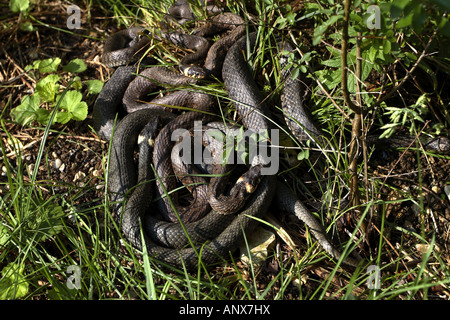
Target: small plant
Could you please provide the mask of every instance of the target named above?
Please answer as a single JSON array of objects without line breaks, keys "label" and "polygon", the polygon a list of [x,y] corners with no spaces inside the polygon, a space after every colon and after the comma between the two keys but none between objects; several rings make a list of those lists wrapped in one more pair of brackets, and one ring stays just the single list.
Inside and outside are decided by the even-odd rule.
[{"label": "small plant", "polygon": [[18,19],[19,23],[18,25],[19,25],[20,30],[28,32],[34,31],[36,30],[31,22],[28,18],[29,18],[30,6],[30,1],[28,0],[10,0],[9,3],[9,7],[12,13],[18,13],[20,18]]},{"label": "small plant", "polygon": [[[65,124],[71,120],[82,121],[86,119],[88,111],[88,106],[82,99],[83,97],[80,91],[82,87],[81,79],[77,76],[73,79],[72,84],[75,90],[68,90],[65,95],[60,94],[61,85],[61,77],[56,72],[61,62],[60,58],[51,58],[43,60],[36,60],[33,64],[29,65],[24,69],[27,71],[37,71],[35,75],[39,80],[36,85],[35,92],[23,98],[20,105],[11,110],[11,117],[18,123],[22,125],[29,125],[31,122],[36,121],[41,124],[46,125],[50,118],[51,110],[44,106],[58,106],[59,110],[54,118],[53,123]],[[64,72],[68,72],[74,74],[82,72],[86,70],[86,66],[83,60],[79,59],[74,59],[62,68]],[[103,86],[102,82],[98,80],[88,80],[86,83],[88,94],[96,94],[100,92]],[[46,76],[42,77],[45,73]]]},{"label": "small plant", "polygon": [[24,12],[29,9],[29,4],[30,6],[29,0],[10,0],[9,5],[12,12]]},{"label": "small plant", "polygon": [[29,288],[29,284],[26,280],[23,274],[24,270],[24,264],[20,265],[13,262],[3,268],[1,272],[0,287],[0,300],[13,299],[21,298],[26,296]]},{"label": "small plant", "polygon": [[422,116],[427,113],[428,109],[426,104],[429,100],[425,94],[424,94],[418,98],[418,100],[413,105],[406,107],[386,107],[386,115],[389,115],[390,119],[390,123],[383,126],[380,128],[386,130],[381,134],[380,138],[384,137],[389,138],[395,131],[398,126],[404,126],[408,125],[411,136],[416,130],[416,122],[418,121],[423,123],[425,122]]}]

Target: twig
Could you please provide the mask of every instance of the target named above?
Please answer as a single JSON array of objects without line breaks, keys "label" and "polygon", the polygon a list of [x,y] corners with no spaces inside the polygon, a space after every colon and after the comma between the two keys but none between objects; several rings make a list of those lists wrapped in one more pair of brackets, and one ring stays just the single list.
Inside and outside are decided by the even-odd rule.
[{"label": "twig", "polygon": [[[29,76],[29,74],[22,69],[14,60],[14,59],[10,57],[8,53],[6,52],[4,48],[2,48],[2,50],[5,56],[14,66],[19,72],[19,75],[14,78],[9,80],[5,80],[2,84],[9,84],[6,82],[18,80],[16,78],[24,76],[29,79],[32,83],[36,83],[36,80],[35,80]],[[28,83],[26,83],[32,90],[33,88],[28,85]]]},{"label": "twig", "polygon": [[[349,38],[348,31],[349,20],[350,14],[351,0],[345,0],[344,6],[343,29],[343,38],[341,48],[341,85],[345,104],[354,111],[355,115],[352,121],[352,138],[350,146],[349,158],[350,164],[349,169],[352,175],[351,180],[351,187],[352,193],[351,198],[352,204],[356,207],[360,206],[360,201],[358,183],[358,177],[357,173],[359,141],[360,141],[362,122],[362,113],[361,102],[357,107],[351,100],[348,88],[348,67],[347,60],[348,42]],[[359,42],[357,42],[357,50],[360,57],[357,57],[356,76],[359,80],[361,76],[361,50],[359,47]],[[355,80],[357,91],[357,98],[360,102],[360,83]]]},{"label": "twig", "polygon": [[[34,140],[21,148],[20,151],[21,152],[32,147],[35,144],[41,140]],[[18,151],[14,150],[6,154],[6,158],[13,158],[17,156],[17,152]],[[0,159],[1,161],[5,158],[2,156],[0,156]]]},{"label": "twig", "polygon": [[349,36],[348,33],[348,29],[350,14],[351,0],[345,0],[344,6],[343,27],[342,33],[343,40],[342,38],[341,53],[341,67],[342,71],[341,76],[341,84],[343,93],[344,101],[349,108],[353,110],[356,114],[360,114],[360,107],[356,106],[351,100],[349,91],[348,90],[348,71],[347,56]]}]

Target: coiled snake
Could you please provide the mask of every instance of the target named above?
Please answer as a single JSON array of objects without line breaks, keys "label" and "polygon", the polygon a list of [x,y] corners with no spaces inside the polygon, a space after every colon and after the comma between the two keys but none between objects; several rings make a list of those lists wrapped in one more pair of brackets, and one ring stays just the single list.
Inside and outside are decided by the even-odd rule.
[{"label": "coiled snake", "polygon": [[[189,209],[174,206],[176,210],[164,213],[163,208],[172,208],[172,199],[166,196],[168,183],[172,170],[161,159],[169,157],[174,143],[168,141],[169,134],[176,128],[188,128],[194,120],[208,122],[214,119],[215,99],[206,94],[185,90],[178,91],[162,98],[157,98],[149,103],[134,103],[147,93],[147,89],[156,84],[174,86],[198,83],[197,79],[168,73],[166,69],[159,67],[144,70],[143,77],[134,78],[135,65],[117,69],[98,97],[94,110],[95,127],[102,137],[109,139],[113,129],[114,118],[124,95],[124,103],[131,113],[124,117],[115,128],[110,156],[108,189],[114,212],[121,220],[122,232],[134,247],[142,250],[144,245],[147,253],[163,263],[192,270],[198,267],[200,257],[204,264],[209,265],[226,258],[243,238],[257,223],[253,217],[261,217],[275,199],[282,210],[294,214],[308,226],[319,243],[333,258],[340,259],[341,254],[328,239],[321,225],[289,188],[277,181],[274,175],[264,176],[255,191],[237,214],[224,215],[212,209],[202,213],[195,211],[185,215],[181,211]],[[213,50],[209,50],[206,64],[211,66],[207,73],[219,76],[218,70],[222,69],[222,75],[227,92],[239,115],[245,128],[256,130],[270,128],[270,113],[255,83],[242,53],[243,48],[255,46],[256,33],[246,34],[242,18],[226,13],[217,17],[214,26],[224,24],[236,27],[230,36],[231,40],[225,40]],[[287,124],[293,135],[301,142],[312,137],[317,141],[322,141],[323,133],[314,124],[301,103],[299,80],[292,79],[290,69],[284,68],[282,75],[284,85],[281,95],[282,107],[285,112]],[[136,35],[137,29],[133,28],[112,37],[107,47],[106,62],[120,60],[109,65],[123,64],[123,56],[130,62],[149,40],[143,40]],[[166,219],[160,219],[156,214],[147,214],[151,204],[152,184],[146,182],[155,179],[154,172],[148,164],[153,161],[157,174],[156,180],[162,180],[157,190],[161,198],[159,210]],[[196,107],[201,112],[191,111],[175,118],[175,114],[167,111],[166,105],[189,106],[202,100],[207,102]],[[141,131],[144,138],[140,149],[138,177],[133,158],[133,151]],[[129,36],[132,46],[116,53],[116,41],[124,35]],[[210,52],[215,50],[227,53],[222,67],[219,59],[218,67]],[[343,257],[343,263],[355,267],[360,263],[351,257]],[[289,43],[280,43],[284,51],[294,51]],[[144,141],[157,141],[152,156],[150,145]],[[156,138],[157,124],[165,126]],[[183,224],[174,222],[187,216]],[[176,36],[172,33],[171,38],[182,39]],[[179,1],[179,8],[186,1]],[[127,86],[134,80],[134,85]]]}]

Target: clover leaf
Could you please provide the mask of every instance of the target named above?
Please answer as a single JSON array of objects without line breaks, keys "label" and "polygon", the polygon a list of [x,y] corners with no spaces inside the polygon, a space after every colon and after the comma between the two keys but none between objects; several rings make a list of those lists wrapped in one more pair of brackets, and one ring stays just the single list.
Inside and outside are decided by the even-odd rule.
[{"label": "clover leaf", "polygon": [[11,1],[10,1],[9,5],[12,12],[25,12],[29,7],[29,0],[13,0]]},{"label": "clover leaf", "polygon": [[55,96],[58,91],[59,87],[59,86],[58,82],[60,78],[57,74],[51,74],[38,81],[36,85],[36,91],[37,91],[44,102],[50,102],[54,101]]},{"label": "clover leaf", "polygon": [[82,60],[77,58],[70,61],[68,64],[63,67],[63,70],[68,72],[75,73],[79,73],[85,71],[87,68],[85,62]]},{"label": "clover leaf", "polygon": [[[18,123],[22,125],[29,125],[33,120],[43,124],[47,124],[50,118],[51,106],[58,106],[59,108],[53,121],[55,123],[67,124],[71,119],[81,121],[86,119],[88,111],[87,103],[81,101],[82,97],[81,91],[83,86],[81,78],[77,76],[73,77],[68,86],[75,90],[68,91],[65,95],[60,94],[61,84],[60,85],[61,77],[55,73],[61,63],[61,58],[54,57],[42,60],[37,60],[25,67],[25,71],[39,70],[35,73],[31,72],[32,75],[40,80],[36,84],[35,93],[29,96],[24,97],[20,105],[12,109],[11,114],[12,118]],[[73,59],[67,65],[63,66],[63,71],[71,73],[79,73],[85,71],[87,67],[84,61],[80,59]],[[97,94],[103,89],[103,82],[96,80],[86,81],[88,94]],[[41,75],[46,73],[51,73],[43,77]]]},{"label": "clover leaf", "polygon": [[88,91],[88,94],[99,94],[101,91],[103,87],[103,82],[102,82],[99,80],[87,80],[86,83]]},{"label": "clover leaf", "polygon": [[33,95],[23,97],[21,104],[15,108],[11,109],[11,115],[16,122],[22,125],[26,125],[30,123],[38,117],[36,113],[39,108],[40,98],[38,93]]},{"label": "clover leaf", "polygon": [[60,108],[64,110],[57,114],[56,121],[63,124],[67,123],[68,121],[72,119],[81,121],[86,119],[88,112],[88,107],[86,103],[82,101],[82,94],[74,90],[69,90],[61,99],[60,95],[57,100],[62,99],[60,103]]}]

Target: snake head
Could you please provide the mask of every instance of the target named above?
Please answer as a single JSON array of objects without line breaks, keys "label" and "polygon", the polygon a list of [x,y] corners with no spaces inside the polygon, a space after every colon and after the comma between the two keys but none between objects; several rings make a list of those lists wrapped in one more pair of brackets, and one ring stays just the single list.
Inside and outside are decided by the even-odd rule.
[{"label": "snake head", "polygon": [[208,77],[208,73],[203,68],[196,65],[192,65],[184,66],[180,65],[180,70],[185,76],[198,79],[203,79]]},{"label": "snake head", "polygon": [[246,198],[255,192],[262,178],[261,171],[262,167],[263,166],[259,165],[257,166],[253,166],[244,174],[236,181],[236,185],[240,190],[241,195]]}]

